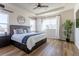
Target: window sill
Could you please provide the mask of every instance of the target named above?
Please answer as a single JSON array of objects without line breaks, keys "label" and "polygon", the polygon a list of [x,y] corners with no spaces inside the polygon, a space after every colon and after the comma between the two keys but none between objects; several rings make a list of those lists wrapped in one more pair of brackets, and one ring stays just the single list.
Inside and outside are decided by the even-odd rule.
[{"label": "window sill", "polygon": [[7,36],[4,34],[0,34],[0,36]]},{"label": "window sill", "polygon": [[6,35],[0,34],[0,36],[4,36]]}]

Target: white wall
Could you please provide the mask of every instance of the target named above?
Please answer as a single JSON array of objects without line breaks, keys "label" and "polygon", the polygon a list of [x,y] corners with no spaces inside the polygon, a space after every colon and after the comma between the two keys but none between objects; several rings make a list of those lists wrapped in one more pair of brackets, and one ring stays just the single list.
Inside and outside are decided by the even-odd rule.
[{"label": "white wall", "polygon": [[[75,43],[79,50],[79,28],[76,28],[76,14],[79,9],[79,4],[76,4],[74,9],[74,13],[75,25]],[[78,16],[78,15],[77,14],[77,16]]]},{"label": "white wall", "polygon": [[[8,9],[13,11],[13,13],[9,13],[9,24],[12,25],[25,25],[29,26],[29,20],[30,20],[29,16],[34,16],[34,14],[33,14],[28,11],[21,8],[15,6],[11,4],[5,4],[7,10]],[[20,24],[17,22],[17,18],[20,14],[21,15],[25,17],[25,19],[26,19],[24,24]]]}]

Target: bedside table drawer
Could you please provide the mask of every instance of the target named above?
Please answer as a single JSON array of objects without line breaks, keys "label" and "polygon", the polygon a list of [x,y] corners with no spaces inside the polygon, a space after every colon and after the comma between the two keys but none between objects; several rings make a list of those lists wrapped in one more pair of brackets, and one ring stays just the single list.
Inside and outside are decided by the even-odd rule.
[{"label": "bedside table drawer", "polygon": [[6,46],[10,44],[10,40],[9,36],[4,36],[0,37],[0,47],[2,47]]}]

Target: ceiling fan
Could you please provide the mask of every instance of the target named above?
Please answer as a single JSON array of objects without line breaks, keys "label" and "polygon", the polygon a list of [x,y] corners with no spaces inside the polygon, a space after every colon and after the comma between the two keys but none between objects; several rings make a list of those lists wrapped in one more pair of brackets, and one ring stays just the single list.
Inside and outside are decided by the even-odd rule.
[{"label": "ceiling fan", "polygon": [[13,13],[13,11],[6,9],[5,10],[5,5],[1,4],[0,5],[0,9],[8,12]]},{"label": "ceiling fan", "polygon": [[43,5],[40,3],[38,3],[35,8],[32,9],[35,9],[45,7],[49,7],[47,5]]}]

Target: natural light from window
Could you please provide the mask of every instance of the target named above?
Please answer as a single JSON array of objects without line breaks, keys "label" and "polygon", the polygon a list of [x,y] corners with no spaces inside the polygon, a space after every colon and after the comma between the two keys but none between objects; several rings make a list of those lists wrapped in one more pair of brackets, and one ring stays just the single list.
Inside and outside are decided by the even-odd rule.
[{"label": "natural light from window", "polygon": [[42,31],[46,30],[47,29],[56,29],[57,27],[57,22],[56,17],[52,17],[54,18],[50,18],[43,20],[42,25]]},{"label": "natural light from window", "polygon": [[2,13],[0,13],[0,32],[1,36],[2,34],[6,34],[4,33],[8,31],[8,14]]}]

